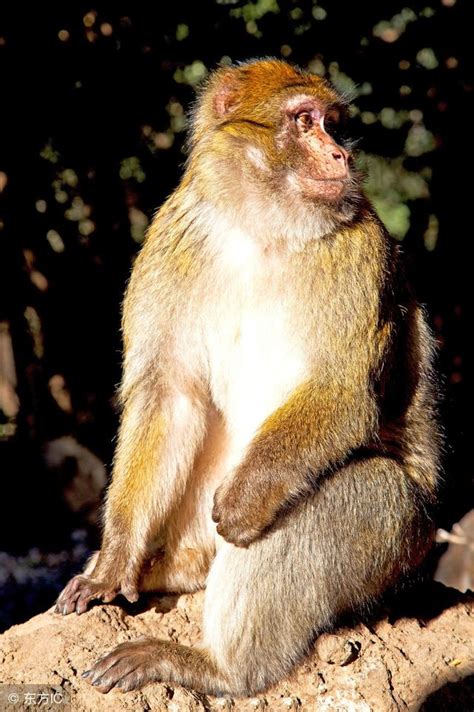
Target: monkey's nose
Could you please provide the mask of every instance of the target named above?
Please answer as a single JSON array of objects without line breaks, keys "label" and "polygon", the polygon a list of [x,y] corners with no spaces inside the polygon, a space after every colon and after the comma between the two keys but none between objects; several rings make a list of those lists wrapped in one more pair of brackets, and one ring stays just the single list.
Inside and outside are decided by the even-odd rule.
[{"label": "monkey's nose", "polygon": [[349,164],[349,156],[345,149],[337,145],[332,144],[332,147],[328,147],[329,149],[327,153],[328,158],[328,162],[331,166],[330,170],[338,172],[342,172],[345,174],[347,173]]}]

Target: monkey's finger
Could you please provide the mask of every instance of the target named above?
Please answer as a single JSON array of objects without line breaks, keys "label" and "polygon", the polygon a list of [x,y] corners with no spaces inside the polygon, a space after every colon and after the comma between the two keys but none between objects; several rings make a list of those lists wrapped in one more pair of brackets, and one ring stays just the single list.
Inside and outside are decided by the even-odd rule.
[{"label": "monkey's finger", "polygon": [[58,600],[55,607],[55,612],[63,615],[67,615],[71,613],[75,610],[76,606],[76,602],[82,592],[78,591],[72,595],[69,595],[65,597],[61,596]]},{"label": "monkey's finger", "polygon": [[88,608],[88,604],[93,600],[102,597],[90,587],[88,587],[81,590],[78,597],[76,604],[76,612],[78,616],[86,612]]},{"label": "monkey's finger", "polygon": [[211,513],[212,519],[217,524],[220,520],[221,515],[220,514],[220,508],[216,502],[214,502],[213,508]]},{"label": "monkey's finger", "polygon": [[81,585],[85,580],[85,578],[79,575],[72,578],[65,588],[63,593],[72,594],[76,593],[79,589]]},{"label": "monkey's finger", "polygon": [[217,525],[216,530],[219,535],[229,543],[240,548],[246,548],[251,544],[262,536],[262,530],[256,527],[248,527],[246,528],[242,525],[236,525],[235,522],[232,526],[222,522]]},{"label": "monkey's finger", "polygon": [[101,599],[104,603],[109,603],[114,600],[117,594],[115,591],[107,591],[102,594]]},{"label": "monkey's finger", "polygon": [[[70,581],[62,592],[57,600],[55,608],[55,612],[63,615],[67,615],[77,610],[78,602],[83,598],[87,598],[87,603],[93,596],[93,587],[91,581],[86,577],[78,575]],[[80,613],[85,612],[83,606],[80,606]]]},{"label": "monkey's finger", "polygon": [[137,602],[139,598],[139,594],[136,588],[129,587],[129,588],[120,589],[122,594],[130,603],[134,603]]},{"label": "monkey's finger", "polygon": [[75,601],[79,593],[81,580],[76,576],[66,586],[58,597],[54,611],[55,613],[59,613],[65,615],[73,611],[74,607],[70,608],[70,603]]}]

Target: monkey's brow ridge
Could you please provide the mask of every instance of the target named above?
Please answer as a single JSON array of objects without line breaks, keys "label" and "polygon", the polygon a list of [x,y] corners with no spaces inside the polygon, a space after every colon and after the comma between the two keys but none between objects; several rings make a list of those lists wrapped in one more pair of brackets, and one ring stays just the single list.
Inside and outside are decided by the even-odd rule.
[{"label": "monkey's brow ridge", "polygon": [[221,127],[229,125],[233,125],[237,123],[245,123],[254,126],[267,129],[271,129],[273,127],[269,124],[250,119],[244,118],[236,118],[234,119],[228,119],[221,124]]}]

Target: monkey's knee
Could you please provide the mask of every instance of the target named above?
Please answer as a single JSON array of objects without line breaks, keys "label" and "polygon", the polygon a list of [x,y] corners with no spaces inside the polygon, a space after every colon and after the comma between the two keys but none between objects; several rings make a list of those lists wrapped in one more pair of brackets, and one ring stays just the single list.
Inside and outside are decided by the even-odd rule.
[{"label": "monkey's knee", "polygon": [[420,563],[430,548],[433,540],[433,524],[430,514],[429,499],[400,463],[391,458],[375,456],[353,461],[324,481],[314,498],[313,537],[319,531],[324,533],[317,546],[325,563],[323,577],[329,598],[345,609],[355,608],[377,598],[403,574],[407,573]]},{"label": "monkey's knee", "polygon": [[296,662],[302,659],[319,633],[336,623],[340,616],[350,611],[356,611],[376,601],[400,574],[413,568],[429,548],[431,525],[420,490],[399,463],[388,458],[376,457],[352,462],[323,481],[315,494],[294,507],[266,537],[243,549],[224,543],[219,550],[208,578],[204,620],[204,640],[235,689],[245,689],[249,695],[263,690],[288,673]]}]

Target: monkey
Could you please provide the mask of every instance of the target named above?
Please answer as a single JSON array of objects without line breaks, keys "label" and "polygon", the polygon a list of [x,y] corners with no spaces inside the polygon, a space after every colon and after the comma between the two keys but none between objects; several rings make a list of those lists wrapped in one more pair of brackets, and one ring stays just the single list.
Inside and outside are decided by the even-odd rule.
[{"label": "monkey", "polygon": [[284,678],[309,651],[314,640],[344,616],[369,609],[399,580],[415,572],[432,545],[439,486],[442,433],[438,415],[434,336],[406,275],[401,247],[388,234],[364,194],[353,148],[346,136],[348,104],[326,80],[276,59],[260,59],[215,69],[199,94],[191,123],[187,161],[181,183],[156,214],[132,271],[123,306],[124,367],[120,393],[122,415],[112,477],[106,498],[102,547],[89,570],[72,578],[58,598],[55,610],[61,614],[84,613],[92,600],[111,602],[119,593],[133,603],[143,591],[187,593],[205,588],[202,644],[193,648],[150,637],[123,643],[104,656],[82,675],[101,692],[133,690],[156,681],[185,685],[205,694],[251,697]]}]

